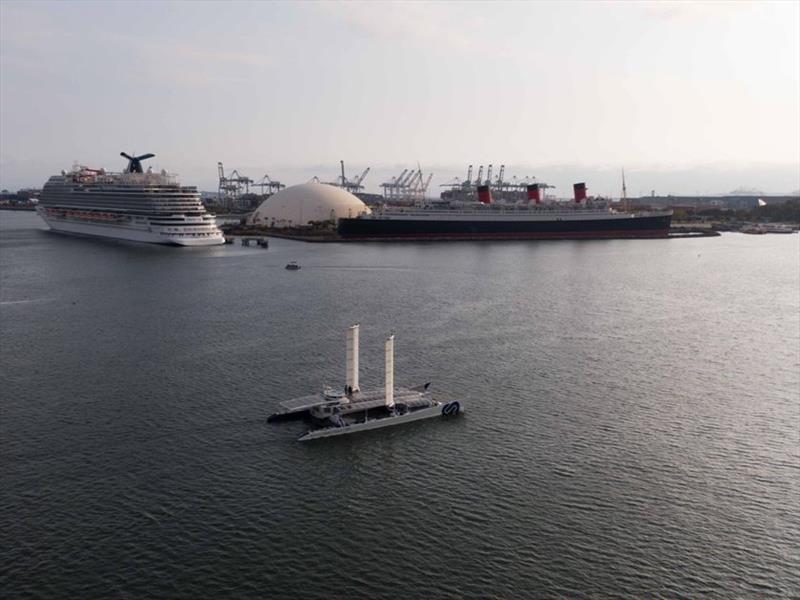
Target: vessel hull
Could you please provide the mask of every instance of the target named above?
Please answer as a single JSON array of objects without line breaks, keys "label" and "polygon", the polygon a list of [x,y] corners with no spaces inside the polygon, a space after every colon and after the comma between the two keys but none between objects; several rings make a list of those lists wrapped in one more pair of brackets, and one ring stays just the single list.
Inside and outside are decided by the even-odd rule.
[{"label": "vessel hull", "polygon": [[463,412],[463,406],[458,402],[452,402],[447,404],[437,404],[433,406],[416,410],[412,412],[401,415],[380,418],[360,423],[355,423],[342,427],[330,427],[308,431],[299,437],[298,441],[308,441],[321,438],[332,437],[395,426],[411,422],[438,417],[447,417],[454,416]]},{"label": "vessel hull", "polygon": [[664,238],[668,236],[671,222],[671,213],[649,216],[626,215],[615,218],[500,218],[493,219],[432,217],[424,218],[344,218],[339,220],[339,235],[346,239],[378,240],[487,240],[522,239],[585,239],[608,238]]},{"label": "vessel hull", "polygon": [[224,244],[224,238],[222,234],[194,238],[183,236],[170,235],[166,232],[150,231],[145,227],[81,222],[65,219],[58,219],[47,216],[44,210],[38,210],[38,213],[53,232],[82,236],[86,236],[137,242],[179,246],[207,246]]}]

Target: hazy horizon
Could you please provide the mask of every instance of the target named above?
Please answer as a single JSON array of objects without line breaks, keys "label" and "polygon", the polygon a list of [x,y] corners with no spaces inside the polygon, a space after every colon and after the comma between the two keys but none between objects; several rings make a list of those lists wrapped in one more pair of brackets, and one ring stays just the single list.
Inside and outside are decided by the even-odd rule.
[{"label": "hazy horizon", "polygon": [[118,152],[154,152],[153,166],[180,173],[182,182],[209,191],[217,189],[217,161],[258,181],[264,174],[288,184],[336,178],[342,158],[350,175],[372,167],[365,181],[367,191],[380,192],[380,183],[418,164],[435,175],[428,195],[437,195],[442,183],[465,176],[468,165],[506,164],[506,178],[533,176],[554,185],[559,196],[568,196],[573,182],[586,181],[591,193],[619,196],[621,168],[625,168],[629,194],[724,194],[743,187],[774,195],[800,190],[800,4],[795,2],[631,3],[363,3],[359,2],[255,3],[28,3],[4,0],[0,6],[0,188],[41,187],[48,177],[76,162],[117,171],[125,165]]}]

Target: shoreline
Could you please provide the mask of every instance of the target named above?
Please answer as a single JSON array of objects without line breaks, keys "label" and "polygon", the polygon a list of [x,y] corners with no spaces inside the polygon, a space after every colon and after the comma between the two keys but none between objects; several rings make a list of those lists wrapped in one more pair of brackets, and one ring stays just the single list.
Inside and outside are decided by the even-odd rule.
[{"label": "shoreline", "polygon": [[0,210],[11,211],[16,211],[35,212],[37,207],[33,206],[18,206],[4,205],[0,205]]}]

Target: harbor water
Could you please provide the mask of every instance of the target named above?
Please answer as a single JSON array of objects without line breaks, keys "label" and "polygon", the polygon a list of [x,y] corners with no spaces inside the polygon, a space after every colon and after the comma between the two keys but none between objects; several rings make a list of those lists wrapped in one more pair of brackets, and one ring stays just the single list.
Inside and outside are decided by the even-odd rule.
[{"label": "harbor water", "polygon": [[[4,598],[382,598],[798,597],[800,580],[800,235],[728,235],[702,239],[398,244],[314,244],[274,239],[267,250],[256,247],[177,248],[67,237],[49,232],[36,214],[4,212],[0,214],[0,594]],[[465,416],[299,444],[302,422],[265,423],[280,401],[344,382],[346,327],[361,323],[361,384],[383,384],[383,339],[395,330],[395,381],[401,386],[432,381],[436,399],[463,401]],[[301,271],[283,268],[296,259]]]}]

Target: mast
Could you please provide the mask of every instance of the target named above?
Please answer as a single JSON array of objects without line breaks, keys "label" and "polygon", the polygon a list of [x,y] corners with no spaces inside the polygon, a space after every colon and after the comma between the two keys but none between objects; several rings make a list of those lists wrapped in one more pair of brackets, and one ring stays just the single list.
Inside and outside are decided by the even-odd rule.
[{"label": "mast", "polygon": [[385,404],[387,408],[391,410],[395,407],[393,392],[394,377],[393,366],[394,334],[391,334],[387,339],[385,343]]},{"label": "mast", "polygon": [[626,185],[625,181],[624,168],[622,168],[622,197],[624,210],[627,212],[628,207],[627,200],[627,196]]},{"label": "mast", "polygon": [[346,386],[354,392],[359,391],[359,325],[357,324],[350,327],[347,332],[346,353]]}]

